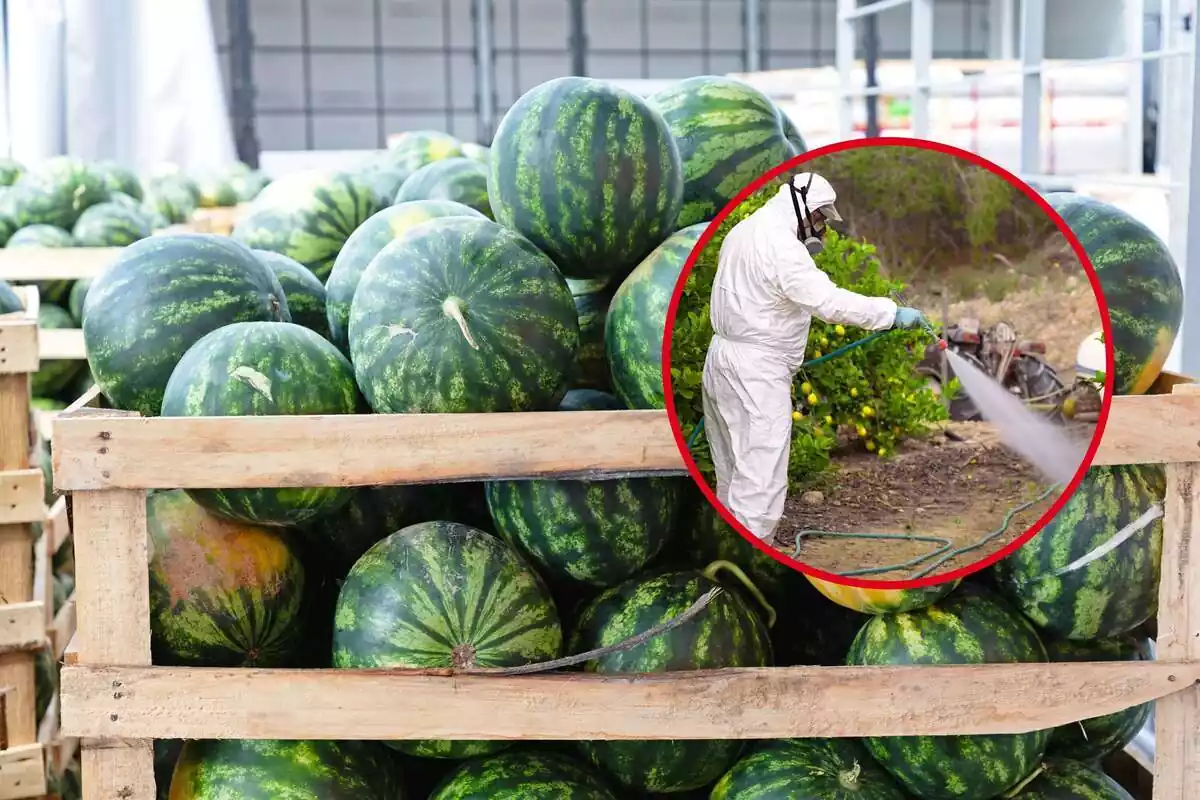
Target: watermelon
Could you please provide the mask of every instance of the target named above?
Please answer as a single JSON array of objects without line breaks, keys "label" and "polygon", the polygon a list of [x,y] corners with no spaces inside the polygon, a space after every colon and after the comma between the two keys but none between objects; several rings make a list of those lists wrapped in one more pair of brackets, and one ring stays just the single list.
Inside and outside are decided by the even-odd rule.
[{"label": "watermelon", "polygon": [[5,196],[10,193],[10,189],[6,187],[0,187],[0,246],[6,245],[12,234],[16,231],[17,227],[16,223],[9,215],[13,210],[10,208],[6,208]]},{"label": "watermelon", "polygon": [[662,351],[667,312],[682,270],[706,225],[697,224],[672,234],[657,248],[621,283],[610,304],[605,325],[605,348],[615,394],[631,409],[665,409],[662,370]]},{"label": "watermelon", "polygon": [[109,194],[107,202],[112,203],[128,208],[142,210],[142,213],[148,215],[144,208],[142,201],[120,191],[114,191]]},{"label": "watermelon", "polygon": [[792,147],[793,155],[799,155],[807,152],[807,147],[799,131],[788,115],[781,109],[777,109],[778,111],[780,125],[786,139]]},{"label": "watermelon", "polygon": [[136,411],[147,417],[159,414],[163,392],[171,373],[186,350],[208,332],[239,321],[290,321],[286,299],[276,276],[249,249],[226,237],[203,234],[182,234],[147,238],[125,248],[110,266],[91,284],[83,308],[83,330],[89,365],[99,387],[115,408]]},{"label": "watermelon", "polygon": [[3,205],[18,227],[36,224],[49,224],[69,231],[85,209],[107,199],[108,191],[103,180],[81,160],[66,156],[55,156],[45,161],[35,169],[25,173],[14,185],[12,191],[5,195]]},{"label": "watermelon", "polygon": [[[965,584],[942,601],[919,611],[873,616],[861,630],[851,647],[845,663],[858,666],[890,666],[1046,662],[1046,652],[1031,625],[992,593],[974,585]],[[926,800],[988,800],[1010,789],[1035,769],[1046,749],[1051,730],[1012,735],[958,736],[869,737],[864,741],[872,755],[906,790]]]},{"label": "watermelon", "polygon": [[360,164],[356,171],[362,179],[371,185],[382,205],[390,206],[403,183],[412,172],[404,168],[391,164],[385,153],[370,157]]},{"label": "watermelon", "polygon": [[348,335],[357,381],[372,409],[379,413],[472,412],[550,410],[556,407],[569,385],[578,345],[578,321],[568,285],[553,263],[522,237],[487,219],[468,217],[446,217],[426,223],[386,247],[369,265],[360,280],[351,310]]},{"label": "watermelon", "polygon": [[106,202],[92,206],[83,212],[72,231],[77,246],[88,247],[121,247],[150,236],[152,232],[151,224],[147,215],[135,208],[131,208],[118,203]]},{"label": "watermelon", "polygon": [[88,291],[93,279],[81,279],[74,282],[68,294],[68,309],[73,319],[81,326],[83,323],[83,309]]},{"label": "watermelon", "polygon": [[683,187],[679,152],[663,118],[641,98],[613,84],[589,78],[565,77],[548,81],[527,92],[504,114],[494,138],[487,191],[496,220],[525,236],[550,256],[569,279],[606,278],[624,274],[676,229]]},{"label": "watermelon", "polygon": [[561,753],[532,751],[516,751],[467,761],[446,777],[430,796],[428,800],[617,800],[601,776],[588,767]]},{"label": "watermelon", "polygon": [[19,163],[11,159],[5,158],[0,160],[0,186],[11,186],[24,174],[25,168]]},{"label": "watermelon", "polygon": [[172,181],[161,180],[152,184],[146,193],[144,200],[144,207],[157,213],[170,224],[177,224],[186,222],[197,208],[197,202],[185,184]]},{"label": "watermelon", "polygon": [[[1087,719],[1055,729],[1050,739],[1049,752],[1056,756],[1090,762],[1097,761],[1127,746],[1142,729],[1149,718],[1153,704],[1146,703],[1104,716]],[[1150,659],[1148,643],[1131,636],[1084,642],[1047,638],[1043,640],[1051,662],[1137,661]]]},{"label": "watermelon", "polygon": [[282,253],[306,266],[323,282],[328,276],[336,257],[352,231],[384,206],[369,184],[353,173],[321,171],[308,171],[292,174],[271,184],[252,203],[249,211],[235,226],[231,236],[252,248]]},{"label": "watermelon", "polygon": [[474,143],[464,142],[460,146],[464,157],[486,164],[490,162],[490,149],[486,146]]},{"label": "watermelon", "polygon": [[[333,642],[333,665],[338,668],[451,667],[457,668],[513,666],[555,659],[560,653],[563,636],[557,612],[541,579],[516,552],[488,533],[453,522],[428,522],[401,529],[378,542],[358,560],[344,581],[337,602]],[[508,742],[415,740],[390,743],[397,749],[416,756],[458,758],[494,753],[506,747]]]},{"label": "watermelon", "polygon": [[284,292],[293,322],[316,332],[326,339],[330,339],[326,310],[326,294],[325,287],[307,267],[284,255],[267,250],[254,250],[255,255],[275,273]]},{"label": "watermelon", "polygon": [[463,156],[462,144],[458,139],[447,133],[428,130],[419,130],[402,133],[389,148],[385,156],[389,164],[410,174],[432,162],[448,158]]},{"label": "watermelon", "polygon": [[154,171],[149,178],[148,188],[170,187],[174,189],[181,189],[190,197],[193,209],[199,201],[201,194],[199,184],[195,180],[183,173],[181,169],[175,165],[168,164]]},{"label": "watermelon", "polygon": [[675,527],[680,479],[664,477],[585,481],[575,480],[538,480],[492,481],[486,484],[488,503],[496,531],[511,545],[525,552],[549,580],[573,580],[601,587],[611,586],[636,574],[661,551]]},{"label": "watermelon", "polygon": [[559,406],[559,411],[604,410],[624,410],[625,406],[614,396],[605,392],[592,389],[572,389],[566,393]]},{"label": "watermelon", "polygon": [[154,491],[147,497],[147,525],[152,545],[150,564],[151,623],[153,660],[156,664],[190,666],[246,666],[275,667],[291,666],[305,636],[303,597],[307,576],[287,533],[222,519],[207,513],[182,490]]},{"label": "watermelon", "polygon": [[74,247],[76,243],[70,232],[54,225],[44,224],[34,224],[17,229],[9,239],[6,248],[13,249],[23,247],[52,248],[61,248]]},{"label": "watermelon", "polygon": [[21,299],[8,283],[0,280],[0,315],[9,313],[20,312],[24,310],[24,305]]},{"label": "watermelon", "polygon": [[1115,368],[1114,391],[1118,394],[1143,394],[1150,388],[1160,373],[1179,333],[1183,314],[1183,289],[1179,271],[1166,245],[1145,225],[1123,210],[1098,200],[1073,193],[1056,192],[1045,195],[1046,199],[1079,239],[1098,278],[1110,315]]},{"label": "watermelon", "polygon": [[1045,759],[1039,769],[1019,791],[1005,796],[1006,800],[1133,800],[1132,796],[1111,778],[1098,769],[1079,762],[1065,759]]},{"label": "watermelon", "polygon": [[39,722],[44,718],[59,687],[59,672],[57,663],[51,648],[42,648],[36,652],[34,660],[35,670],[35,710],[36,718]]},{"label": "watermelon", "polygon": [[993,567],[1000,590],[1038,627],[1059,638],[1085,640],[1117,636],[1131,631],[1153,616],[1157,609],[1163,529],[1161,517],[1106,554],[1082,566],[1065,572],[1066,568],[1104,544],[1155,504],[1165,502],[1166,474],[1161,465],[1090,467],[1073,495],[1041,532]]},{"label": "watermelon", "polygon": [[[34,396],[52,396],[66,388],[76,377],[85,365],[84,361],[71,359],[57,359],[47,360],[43,359],[40,363],[38,372],[31,376],[30,387]],[[77,325],[69,312],[59,306],[43,302],[38,308],[38,326],[42,329],[74,329]]]},{"label": "watermelon", "polygon": [[357,742],[270,740],[228,740],[189,740],[184,744],[173,774],[170,793],[171,800],[338,800],[397,800],[404,797],[399,771],[390,753],[374,742]]},{"label": "watermelon", "polygon": [[103,182],[110,195],[114,193],[120,193],[131,198],[136,201],[141,201],[144,197],[143,187],[135,172],[115,160],[102,160],[92,165],[92,169]]},{"label": "watermelon", "polygon": [[326,284],[326,310],[331,338],[344,352],[348,352],[347,331],[353,297],[363,273],[373,258],[388,244],[416,226],[432,219],[450,216],[466,216],[482,218],[482,214],[462,204],[439,200],[429,200],[395,205],[375,213],[351,234],[336,258]]},{"label": "watermelon", "polygon": [[404,181],[395,198],[395,203],[423,200],[446,200],[463,204],[475,209],[489,218],[493,216],[487,195],[488,167],[482,163],[463,157],[456,157],[439,160],[426,165],[417,170]]},{"label": "watermelon", "polygon": [[[623,651],[612,652],[585,664],[586,671],[603,674],[648,673],[683,670],[771,666],[772,656],[767,627],[753,607],[737,592],[719,593],[698,616],[658,636],[651,642]],[[614,645],[681,614],[715,585],[716,564],[704,573],[693,570],[668,572],[631,579],[604,592],[583,611],[571,640],[571,652],[582,652]],[[698,788],[716,780],[733,764],[743,747],[742,741],[698,740],[630,741],[596,741],[580,742],[584,754],[629,789],[648,792],[679,792]]]},{"label": "watermelon", "polygon": [[649,104],[661,113],[678,145],[684,176],[683,202],[676,226],[683,227],[712,219],[745,187],[770,169],[783,163],[793,155],[793,145],[787,138],[778,109],[767,96],[744,82],[724,76],[699,76],[680,81],[648,97]]},{"label": "watermelon", "polygon": [[251,201],[270,183],[270,179],[262,172],[258,170],[249,170],[235,174],[229,178],[228,183],[234,194],[235,202],[247,202]]},{"label": "watermelon", "polygon": [[[185,353],[172,373],[164,391],[161,413],[165,417],[188,417],[332,414],[354,414],[362,407],[350,364],[333,345],[314,332],[292,322],[236,322],[205,335]],[[225,518],[261,525],[297,525],[332,512],[352,499],[351,487],[293,487],[289,488],[189,489],[189,494],[206,509]]]},{"label": "watermelon", "polygon": [[183,740],[154,740],[153,746],[154,752],[154,775],[156,787],[156,800],[169,800],[169,794],[172,774],[183,746]]},{"label": "watermelon", "polygon": [[316,541],[326,555],[326,563],[340,580],[369,548],[383,538],[405,526],[414,516],[423,487],[412,485],[356,487],[352,498],[347,504],[331,514],[302,526],[301,530],[309,540]]},{"label": "watermelon", "polygon": [[954,590],[961,583],[961,579],[913,589],[882,589],[851,586],[806,575],[810,583],[826,598],[844,607],[866,614],[878,614],[899,613],[918,610],[937,602]]},{"label": "watermelon", "polygon": [[770,742],[742,758],[718,781],[711,794],[711,800],[902,800],[907,797],[854,739],[790,739]]},{"label": "watermelon", "polygon": [[604,281],[569,281],[576,308],[580,331],[580,345],[577,355],[578,370],[574,385],[580,388],[591,388],[606,391],[611,390],[611,379],[605,351],[604,334],[605,322],[613,294]]},{"label": "watermelon", "polygon": [[222,177],[208,176],[199,182],[200,194],[198,205],[202,208],[231,207],[239,203],[239,196],[237,191],[229,181]]}]

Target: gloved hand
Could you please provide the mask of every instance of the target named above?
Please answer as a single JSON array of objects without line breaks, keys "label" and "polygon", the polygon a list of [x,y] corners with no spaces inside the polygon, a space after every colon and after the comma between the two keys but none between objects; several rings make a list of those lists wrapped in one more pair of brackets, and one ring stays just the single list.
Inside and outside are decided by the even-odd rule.
[{"label": "gloved hand", "polygon": [[929,326],[929,322],[921,311],[913,308],[905,307],[901,307],[897,309],[893,326],[897,328],[912,329]]}]

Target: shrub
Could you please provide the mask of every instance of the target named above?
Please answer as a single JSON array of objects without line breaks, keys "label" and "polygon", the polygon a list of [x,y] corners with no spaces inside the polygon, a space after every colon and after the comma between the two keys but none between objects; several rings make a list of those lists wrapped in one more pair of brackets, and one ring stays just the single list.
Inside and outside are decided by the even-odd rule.
[{"label": "shrub", "polygon": [[[798,373],[792,389],[794,407],[803,417],[793,424],[789,471],[793,489],[817,483],[831,468],[831,455],[841,439],[889,458],[901,439],[923,432],[930,422],[946,418],[945,409],[915,369],[929,340],[923,331],[896,331]],[[721,244],[730,229],[764,203],[768,194],[760,192],[744,202],[724,221],[697,260],[681,296],[672,337],[671,374],[676,408],[684,435],[690,439],[703,413],[701,395],[703,364],[713,334],[709,314],[709,301]],[[826,237],[824,250],[815,260],[838,286],[866,295],[884,296],[901,292],[905,284],[882,275],[873,245],[829,232]],[[807,346],[807,357],[810,361],[871,334],[859,328],[832,325],[813,319]],[[712,484],[712,463],[706,439],[700,434],[692,451],[699,467]]]}]

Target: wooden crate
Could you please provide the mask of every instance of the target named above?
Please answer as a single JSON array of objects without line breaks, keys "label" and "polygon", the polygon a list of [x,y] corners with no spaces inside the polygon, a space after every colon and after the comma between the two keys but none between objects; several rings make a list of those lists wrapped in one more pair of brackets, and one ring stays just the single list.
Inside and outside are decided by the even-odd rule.
[{"label": "wooden crate", "polygon": [[195,211],[188,226],[194,232],[210,233],[222,235],[230,235],[234,227],[246,211],[247,204],[243,203],[233,207],[199,208]]},{"label": "wooden crate", "polygon": [[[45,796],[47,754],[56,768],[71,752],[60,744],[56,699],[42,721],[36,718],[35,653],[47,646],[60,656],[74,630],[73,604],[69,602],[58,619],[53,615],[48,572],[53,554],[69,535],[65,497],[49,511],[44,504],[44,484],[42,471],[31,466],[30,403],[29,378],[38,368],[40,350],[34,293],[33,307],[21,312],[0,316],[0,596],[6,600],[0,607],[0,696],[3,700],[0,716],[0,800],[39,798]],[[32,524],[42,524],[36,559]]]},{"label": "wooden crate", "polygon": [[1012,734],[1048,728],[1157,700],[1159,755],[1154,800],[1194,800],[1200,760],[1200,505],[1200,397],[1182,384],[1171,395],[1115,398],[1096,464],[1169,463],[1157,662],[1022,664],[927,667],[798,667],[701,671],[643,675],[538,674],[516,677],[456,674],[443,670],[316,670],[180,668],[151,665],[145,491],[154,488],[389,484],[493,478],[587,477],[681,473],[683,464],[663,411],[640,411],[459,415],[394,415],[232,418],[149,418],[77,404],[55,420],[54,467],[58,488],[73,492],[79,628],[62,672],[62,725],[67,735],[83,738],[83,788],[89,800],[153,800],[152,738],[414,739],[418,738],[527,740],[848,737],[875,735]]}]

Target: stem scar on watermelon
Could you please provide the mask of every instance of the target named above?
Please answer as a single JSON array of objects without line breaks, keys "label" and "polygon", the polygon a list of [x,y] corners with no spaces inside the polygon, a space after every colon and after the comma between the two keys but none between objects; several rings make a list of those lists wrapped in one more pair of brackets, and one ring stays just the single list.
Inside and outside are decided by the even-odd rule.
[{"label": "stem scar on watermelon", "polygon": [[464,302],[458,297],[450,296],[443,303],[443,312],[449,317],[456,322],[468,344],[472,349],[476,350],[480,349],[479,345],[472,335],[468,327],[464,312],[465,312]]}]

